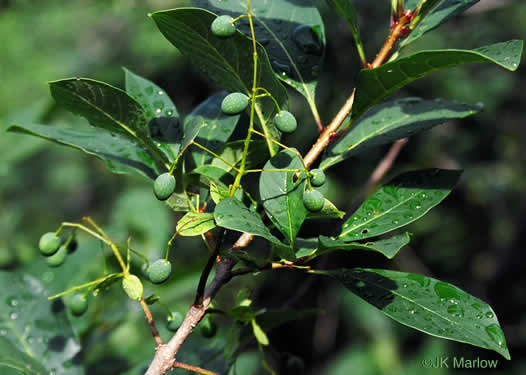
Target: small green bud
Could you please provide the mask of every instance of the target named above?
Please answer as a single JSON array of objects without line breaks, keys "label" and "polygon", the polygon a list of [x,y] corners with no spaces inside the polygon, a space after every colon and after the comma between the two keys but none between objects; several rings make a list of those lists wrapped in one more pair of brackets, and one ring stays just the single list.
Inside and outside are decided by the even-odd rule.
[{"label": "small green bud", "polygon": [[322,186],[325,182],[326,180],[326,176],[324,172],[322,170],[318,169],[313,169],[310,171],[311,177],[311,184],[316,187]]},{"label": "small green bud", "polygon": [[168,316],[167,323],[167,327],[170,331],[174,332],[177,331],[183,322],[184,318],[180,312],[173,312]]},{"label": "small green bud", "polygon": [[218,17],[211,23],[211,30],[214,35],[220,37],[227,37],[231,36],[235,33],[236,29],[235,25],[233,23],[233,18],[228,15],[223,15]]},{"label": "small green bud", "polygon": [[154,182],[154,192],[156,196],[159,200],[166,200],[175,192],[176,182],[175,177],[167,172],[162,174],[158,176]]},{"label": "small green bud", "polygon": [[241,92],[235,92],[226,96],[223,100],[221,105],[221,109],[224,114],[231,115],[235,115],[240,113],[244,111],[248,107],[249,101],[249,97]]},{"label": "small green bud", "polygon": [[60,247],[57,252],[50,256],[46,257],[46,263],[51,267],[57,267],[63,264],[68,254],[67,250],[64,246],[60,246]]},{"label": "small green bud", "polygon": [[143,289],[144,291],[143,285],[141,281],[137,276],[131,274],[123,278],[122,282],[122,286],[124,290],[131,300],[138,300],[143,297]]},{"label": "small green bud", "polygon": [[303,197],[303,202],[305,206],[309,211],[314,212],[320,211],[323,208],[324,204],[324,197],[322,193],[316,190],[314,190],[308,191],[308,190],[304,192]]},{"label": "small green bud", "polygon": [[152,283],[159,284],[165,282],[169,278],[171,271],[172,267],[170,262],[163,259],[159,259],[153,263],[152,263],[148,269],[148,276]]},{"label": "small green bud", "polygon": [[277,114],[275,115],[274,120],[275,125],[281,132],[286,133],[293,133],[297,127],[297,123],[296,119],[293,114],[287,111],[282,110]]},{"label": "small green bud", "polygon": [[54,254],[59,248],[61,244],[61,239],[57,236],[56,236],[54,232],[49,232],[42,235],[39,241],[39,248],[40,252],[44,255],[49,255],[47,256]]},{"label": "small green bud", "polygon": [[75,294],[71,299],[69,305],[70,310],[74,316],[80,316],[84,314],[87,310],[88,306],[87,296],[83,294]]}]

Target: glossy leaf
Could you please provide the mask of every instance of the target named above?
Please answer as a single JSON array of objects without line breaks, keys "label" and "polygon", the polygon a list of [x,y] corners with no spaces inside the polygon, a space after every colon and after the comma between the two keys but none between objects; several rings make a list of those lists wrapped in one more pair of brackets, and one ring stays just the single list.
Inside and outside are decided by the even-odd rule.
[{"label": "glossy leaf", "polygon": [[[252,43],[249,38],[238,32],[228,38],[220,38],[213,35],[210,31],[210,25],[216,17],[214,14],[202,9],[192,8],[182,8],[178,9],[152,13],[152,17],[165,37],[178,48],[181,53],[189,57],[194,65],[210,78],[220,84],[229,92],[240,92],[250,95],[253,82],[253,56]],[[258,62],[257,87],[263,87],[269,91],[281,106],[286,106],[287,92],[274,75],[265,50],[258,44]],[[274,102],[268,98],[259,98],[256,105],[256,114],[260,124],[267,136],[277,139],[281,136],[271,121],[277,111]],[[269,140],[267,144],[272,153],[278,152],[278,147]]]},{"label": "glossy leaf", "polygon": [[[185,134],[188,134],[191,139],[215,153],[221,149],[228,140],[234,131],[239,119],[240,115],[226,115],[221,112],[221,103],[226,94],[224,91],[211,96],[197,107],[185,120]],[[209,153],[194,146],[191,151],[191,156],[197,168],[209,162],[214,157]],[[185,137],[184,143],[189,142],[186,135]]]},{"label": "glossy leaf", "polygon": [[151,81],[136,74],[125,68],[125,82],[126,92],[141,105],[144,110],[147,120],[160,117],[180,117],[175,105],[163,89]]},{"label": "glossy leaf", "polygon": [[330,237],[322,236],[319,237],[319,248],[314,255],[318,256],[338,250],[363,250],[379,252],[388,258],[391,259],[405,246],[410,242],[410,237],[409,233],[403,233],[405,234],[396,235],[392,237],[371,242],[362,243],[352,242],[347,242],[336,239]]},{"label": "glossy leaf", "polygon": [[[28,363],[33,363],[39,368],[35,362],[46,360],[40,364],[46,368],[46,373],[52,372],[63,375],[72,373],[67,364],[80,350],[80,345],[74,334],[66,313],[65,307],[61,300],[47,301],[48,292],[44,288],[40,281],[26,274],[7,272],[0,272],[0,285],[9,287],[0,289],[0,297],[3,302],[0,306],[0,328],[1,338],[0,345],[6,344],[5,340],[9,341],[14,355],[13,361],[30,356],[33,360]],[[0,368],[8,366],[7,363],[14,363],[2,358],[7,353],[0,349]],[[28,375],[35,373],[27,371]]]},{"label": "glossy leaf", "polygon": [[41,375],[47,373],[46,369],[40,361],[40,359],[31,357],[29,354],[17,349],[9,340],[1,336],[0,337],[0,372],[4,375]]},{"label": "glossy leaf", "polygon": [[115,173],[129,173],[154,178],[156,175],[154,162],[146,151],[138,145],[126,138],[117,135],[113,135],[105,130],[87,128],[80,130],[68,129],[45,125],[32,124],[30,125],[14,125],[8,128],[9,132],[23,133],[28,134],[42,138],[64,145],[78,149],[88,154],[93,155],[105,161],[108,167]]},{"label": "glossy leaf", "polygon": [[[428,0],[423,4],[419,19],[415,20],[416,26],[406,39],[402,40],[401,47],[405,46],[416,40],[428,32],[446,22],[450,19],[463,12],[475,4],[480,0]],[[419,1],[407,1],[406,3],[407,9],[415,9]]]},{"label": "glossy leaf", "polygon": [[220,201],[215,208],[214,215],[217,225],[224,228],[251,234],[262,237],[279,246],[283,244],[274,236],[270,232],[263,222],[259,214],[250,210],[242,202],[235,198],[231,197]]},{"label": "glossy leaf", "polygon": [[359,117],[371,107],[408,84],[433,72],[451,68],[462,64],[491,62],[511,71],[516,70],[520,61],[524,42],[517,40],[510,41],[499,43],[472,50],[441,50],[421,51],[385,64],[376,69],[364,69],[360,71],[356,95],[351,118],[355,119]]},{"label": "glossy leaf", "polygon": [[356,269],[343,269],[326,272],[343,283],[345,287],[358,296],[382,311],[386,315],[403,324],[434,336],[470,344],[479,347],[496,351],[507,359],[510,357],[503,331],[500,326],[495,313],[490,306],[483,301],[450,284],[432,278],[414,274],[387,270],[354,268]]},{"label": "glossy leaf", "polygon": [[336,141],[330,149],[321,164],[320,168],[325,169],[361,152],[368,148],[390,143],[396,140],[407,137],[428,129],[452,119],[463,118],[477,113],[481,107],[440,99],[432,100],[422,100],[418,98],[406,98],[390,102],[383,103],[373,108],[360,118],[344,136]]},{"label": "glossy leaf", "polygon": [[[315,92],[321,66],[323,62],[325,45],[325,31],[322,19],[312,0],[303,0],[299,3],[286,0],[252,0],[251,4],[256,38],[265,48],[277,77],[300,92],[307,100],[310,105],[315,107]],[[193,0],[195,5],[209,10],[219,15],[228,14],[235,18],[247,12],[245,0],[224,1],[220,0]],[[242,19],[236,23],[236,27],[247,36],[252,37],[247,19]]]},{"label": "glossy leaf", "polygon": [[272,171],[263,171],[260,176],[259,183],[260,196],[266,213],[270,220],[285,237],[288,243],[293,245],[297,234],[307,215],[307,210],[303,203],[303,195],[305,187],[305,177],[301,177],[294,183],[295,172],[277,172],[276,169],[298,170],[303,168],[303,164],[296,154],[287,150],[283,150],[265,164],[264,168]]},{"label": "glossy leaf", "polygon": [[195,236],[200,235],[209,231],[213,229],[216,225],[214,219],[214,215],[210,213],[190,212],[185,215],[178,221],[176,229],[179,235],[184,236]]},{"label": "glossy leaf", "polygon": [[233,176],[228,172],[221,168],[211,165],[204,165],[197,168],[192,171],[191,174],[196,174],[202,176],[201,180],[204,184],[208,186],[212,181],[218,184],[223,188],[227,187],[234,182]]},{"label": "glossy leaf", "polygon": [[84,117],[89,121],[91,125],[125,136],[134,140],[148,137],[147,120],[141,105],[125,92],[117,88],[102,82],[83,78],[73,78],[50,82],[51,93],[53,97],[58,103],[72,112],[80,115]]},{"label": "glossy leaf", "polygon": [[337,238],[344,241],[354,241],[379,235],[411,223],[424,215],[432,208],[438,204],[449,194],[456,184],[462,172],[451,170],[429,169],[404,173],[383,186],[365,201],[343,225],[342,232]]}]

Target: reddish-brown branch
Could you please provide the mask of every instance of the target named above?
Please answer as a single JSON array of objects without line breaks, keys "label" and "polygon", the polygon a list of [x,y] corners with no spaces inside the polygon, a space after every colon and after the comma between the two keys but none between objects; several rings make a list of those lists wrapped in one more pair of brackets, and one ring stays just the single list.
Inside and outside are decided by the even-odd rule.
[{"label": "reddish-brown branch", "polygon": [[220,374],[198,367],[179,362],[175,361],[174,362],[173,367],[181,368],[186,370],[205,375],[220,375]]},{"label": "reddish-brown branch", "polygon": [[156,326],[151,313],[146,302],[145,302],[143,298],[142,297],[139,301],[143,310],[147,320],[152,332],[152,334],[158,347],[159,347],[163,344]]},{"label": "reddish-brown branch", "polygon": [[396,22],[391,29],[390,33],[385,43],[373,62],[368,67],[375,69],[382,65],[385,61],[398,40],[404,33],[405,28],[409,24],[412,19],[412,12],[408,9]]},{"label": "reddish-brown branch", "polygon": [[371,175],[365,188],[365,194],[367,195],[371,190],[385,175],[392,167],[401,150],[409,140],[407,138],[403,138],[393,143],[389,151],[379,163]]}]

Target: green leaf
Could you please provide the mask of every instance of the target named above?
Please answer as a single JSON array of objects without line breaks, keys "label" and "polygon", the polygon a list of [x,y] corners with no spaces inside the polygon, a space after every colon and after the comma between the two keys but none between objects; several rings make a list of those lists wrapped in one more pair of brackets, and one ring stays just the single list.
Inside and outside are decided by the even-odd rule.
[{"label": "green leaf", "polygon": [[131,97],[126,92],[105,83],[89,79],[82,78],[73,78],[50,82],[50,87],[52,96],[58,103],[72,112],[80,115],[84,117],[89,121],[91,125],[125,136],[133,140],[148,137],[147,119],[141,106]]},{"label": "green leaf", "polygon": [[214,220],[214,215],[210,213],[190,212],[185,215],[178,221],[176,229],[179,235],[184,236],[195,236],[200,235],[209,231],[216,227]]},{"label": "green leaf", "polygon": [[285,237],[289,243],[293,245],[297,234],[307,215],[307,210],[303,203],[303,194],[305,187],[305,179],[304,174],[294,183],[295,172],[277,172],[276,169],[290,169],[294,170],[303,169],[303,164],[296,154],[287,150],[283,150],[265,164],[264,169],[272,171],[263,171],[260,176],[259,183],[260,194],[264,209],[267,215],[277,228]]},{"label": "green leaf", "polygon": [[[240,115],[226,115],[221,112],[221,103],[223,99],[227,94],[223,91],[210,97],[198,106],[185,120],[185,132],[191,136],[196,134],[193,140],[215,153],[223,147],[234,131],[239,119]],[[192,159],[197,167],[204,165],[210,161],[213,157],[210,153],[193,146],[191,154]],[[186,135],[184,143],[188,141]]]},{"label": "green leaf", "polygon": [[306,238],[308,239],[298,237],[295,242],[295,246],[294,248],[297,259],[298,258],[304,257],[312,254],[316,251],[318,250],[318,238]]},{"label": "green leaf", "polygon": [[325,198],[323,207],[320,211],[314,212],[309,211],[307,215],[307,219],[332,219],[330,218],[337,219],[341,219],[345,216],[345,212],[338,209],[332,202]]},{"label": "green leaf", "polygon": [[[417,19],[412,23],[417,25],[412,31],[407,38],[403,40],[400,46],[403,47],[418,39],[426,33],[430,31],[476,4],[480,0],[427,0],[423,5],[418,19]],[[406,2],[406,9],[414,9],[419,1],[413,1],[411,2]]]},{"label": "green leaf", "polygon": [[155,168],[155,164],[147,152],[137,144],[123,137],[117,135],[113,135],[105,130],[87,128],[80,130],[68,129],[45,125],[32,124],[30,125],[12,125],[6,131],[32,135],[74,148],[78,149],[88,154],[96,156],[105,162],[112,172],[117,173],[130,173],[148,177],[153,179],[156,175]]},{"label": "green leaf", "polygon": [[[242,159],[244,146],[244,140],[240,140],[227,143],[218,151],[218,155],[222,158],[214,158],[211,163],[211,165],[216,166],[230,172],[233,170],[229,165],[225,164],[225,161],[234,166],[238,167],[240,164]],[[255,140],[251,140],[249,146],[246,162],[246,168],[250,169],[260,165],[269,158],[269,152],[264,141]]]},{"label": "green leaf", "polygon": [[[74,334],[68,319],[64,305],[61,300],[47,301],[48,292],[43,286],[40,281],[26,274],[7,272],[0,272],[0,285],[7,286],[0,290],[0,297],[3,302],[0,306],[0,326],[1,336],[0,347],[5,345],[8,340],[14,356],[11,360],[5,358],[6,352],[0,349],[0,368],[5,367],[11,368],[24,358],[31,358],[29,364],[35,364],[35,370],[44,366],[47,370],[41,374],[53,372],[62,375],[73,373],[68,367],[68,363],[80,350],[80,345]],[[36,363],[44,359],[46,360],[40,366]],[[26,369],[28,374],[36,373]]]},{"label": "green leaf", "polygon": [[451,170],[428,169],[408,172],[398,176],[382,187],[366,200],[344,224],[342,228],[342,232],[337,238],[344,241],[354,241],[379,235],[411,223],[424,215],[432,208],[438,204],[449,194],[456,184],[462,172]]},{"label": "green leaf", "polygon": [[[213,35],[210,31],[210,25],[216,17],[214,14],[202,9],[192,8],[181,8],[178,9],[152,13],[152,17],[165,37],[178,48],[181,53],[189,57],[194,65],[210,78],[220,84],[229,92],[241,92],[251,96],[253,74],[253,52],[251,40],[239,32],[228,38],[220,38]],[[259,44],[257,45],[258,63],[257,86],[265,88],[281,106],[286,106],[287,92],[274,75],[264,48]],[[280,135],[271,120],[277,112],[274,102],[269,98],[259,98],[255,107],[255,111],[260,125],[267,136],[274,139],[279,139]],[[266,141],[271,153],[276,153],[279,149],[274,143]]]},{"label": "green leaf", "polygon": [[403,324],[434,336],[461,342],[496,351],[507,359],[511,359],[504,335],[494,312],[490,306],[481,300],[450,284],[432,278],[419,275],[388,270],[355,268],[330,271],[326,273],[339,280],[345,287],[358,296],[382,311],[386,315]]},{"label": "green leaf", "polygon": [[451,68],[462,64],[491,62],[511,71],[516,70],[520,61],[524,42],[517,40],[512,40],[507,42],[498,43],[473,50],[441,50],[421,51],[385,64],[376,69],[364,69],[360,71],[359,80],[354,104],[351,119],[357,119],[371,107],[408,84],[433,72]]},{"label": "green leaf", "polygon": [[251,322],[253,333],[260,345],[267,346],[269,345],[269,340],[266,334],[258,324],[254,318]]},{"label": "green leaf", "polygon": [[[323,62],[325,45],[325,33],[323,21],[312,0],[303,0],[299,3],[286,0],[252,0],[251,5],[256,39],[265,47],[272,65],[277,77],[301,93],[307,100],[311,107],[315,107],[315,93],[321,66]],[[221,15],[228,14],[235,18],[242,14],[247,14],[246,0],[223,1],[219,0],[194,0],[193,2],[196,6],[204,8]],[[247,18],[236,21],[236,27],[247,36],[252,37]]]},{"label": "green leaf", "polygon": [[24,352],[19,350],[7,339],[1,336],[0,337],[0,372],[4,375],[42,375],[48,372],[41,362],[38,361],[41,359],[34,358]]},{"label": "green leaf", "polygon": [[234,320],[246,323],[251,321],[254,320],[255,316],[253,311],[251,307],[249,306],[237,306],[227,312],[227,315],[234,319]]},{"label": "green leaf", "polygon": [[147,120],[141,105],[125,92],[106,83],[84,78],[74,78],[50,82],[51,93],[56,102],[70,111],[86,118],[92,126],[104,129],[126,137],[133,141],[137,142],[147,149],[158,162],[169,163],[171,155],[160,148],[151,139],[147,125]]},{"label": "green leaf", "polygon": [[405,98],[399,100],[383,103],[373,108],[360,118],[352,128],[329,149],[321,164],[320,169],[326,169],[371,147],[387,144],[399,139],[404,138],[446,122],[451,119],[464,118],[479,112],[480,107],[467,105],[462,103],[440,99],[430,100],[422,100],[418,98]]},{"label": "green leaf", "polygon": [[284,246],[275,236],[273,236],[263,222],[259,214],[250,210],[240,201],[235,198],[231,197],[220,201],[215,208],[214,215],[217,225],[224,228],[251,234],[262,237],[268,240],[272,243],[278,246]]},{"label": "green leaf", "polygon": [[405,234],[396,235],[389,238],[367,243],[347,242],[336,239],[330,237],[322,236],[319,237],[319,249],[313,255],[318,256],[338,250],[363,250],[379,252],[388,258],[391,259],[405,246],[410,242],[410,233],[403,233]]},{"label": "green leaf", "polygon": [[123,68],[125,72],[125,82],[126,92],[141,105],[145,113],[147,120],[151,120],[155,118],[164,117],[180,117],[175,105],[164,90],[151,81],[136,74],[125,68]]}]

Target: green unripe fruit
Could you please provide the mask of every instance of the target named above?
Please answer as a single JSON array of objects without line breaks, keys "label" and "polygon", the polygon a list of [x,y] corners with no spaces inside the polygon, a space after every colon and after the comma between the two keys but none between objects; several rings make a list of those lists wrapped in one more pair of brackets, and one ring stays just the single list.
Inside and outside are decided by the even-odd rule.
[{"label": "green unripe fruit", "polygon": [[172,267],[170,262],[163,259],[159,259],[152,264],[148,269],[148,276],[152,283],[158,284],[162,283],[168,279],[170,275]]},{"label": "green unripe fruit", "polygon": [[88,306],[87,296],[83,294],[75,294],[71,299],[69,305],[70,310],[72,314],[76,316],[80,316],[84,314],[87,310]]},{"label": "green unripe fruit", "polygon": [[314,212],[320,211],[323,208],[324,204],[324,197],[322,193],[316,190],[312,190],[310,191],[305,191],[303,195],[303,202],[305,206],[309,211]]},{"label": "green unripe fruit", "polygon": [[122,282],[122,286],[124,290],[131,300],[140,300],[143,296],[143,287],[142,283],[138,277],[131,274],[125,277],[124,277]]},{"label": "green unripe fruit", "polygon": [[214,35],[220,37],[227,37],[231,36],[235,33],[236,29],[235,25],[233,23],[233,18],[228,15],[223,15],[218,17],[211,23],[211,30]]},{"label": "green unripe fruit", "polygon": [[214,321],[207,316],[205,316],[199,325],[201,335],[206,338],[210,338],[214,336],[216,334],[217,330],[217,326]]},{"label": "green unripe fruit", "polygon": [[325,182],[326,180],[326,176],[324,172],[322,170],[318,169],[314,169],[310,171],[311,177],[311,184],[316,187],[322,186]]},{"label": "green unripe fruit", "polygon": [[164,173],[159,175],[154,182],[154,192],[156,196],[159,200],[166,200],[174,193],[176,185],[176,181],[174,176],[168,173]]},{"label": "green unripe fruit", "polygon": [[224,114],[231,115],[235,115],[240,113],[244,111],[248,106],[249,102],[249,98],[244,94],[239,92],[235,92],[228,95],[224,98],[221,105],[221,109]]},{"label": "green unripe fruit", "polygon": [[296,119],[293,114],[287,111],[281,111],[275,115],[274,120],[275,125],[281,132],[286,133],[293,133],[297,127],[297,123]]},{"label": "green unripe fruit", "polygon": [[39,249],[42,254],[47,255],[51,255],[55,253],[59,248],[61,244],[61,239],[57,236],[56,236],[54,232],[48,232],[41,236],[41,237],[39,241]]},{"label": "green unripe fruit", "polygon": [[53,267],[57,267],[63,264],[64,263],[68,253],[67,249],[63,246],[60,246],[59,250],[57,252],[50,256],[46,257],[46,261],[49,266]]},{"label": "green unripe fruit", "polygon": [[172,313],[168,318],[167,323],[167,327],[170,331],[174,332],[177,331],[183,322],[184,319],[181,313],[177,312],[172,312]]}]

